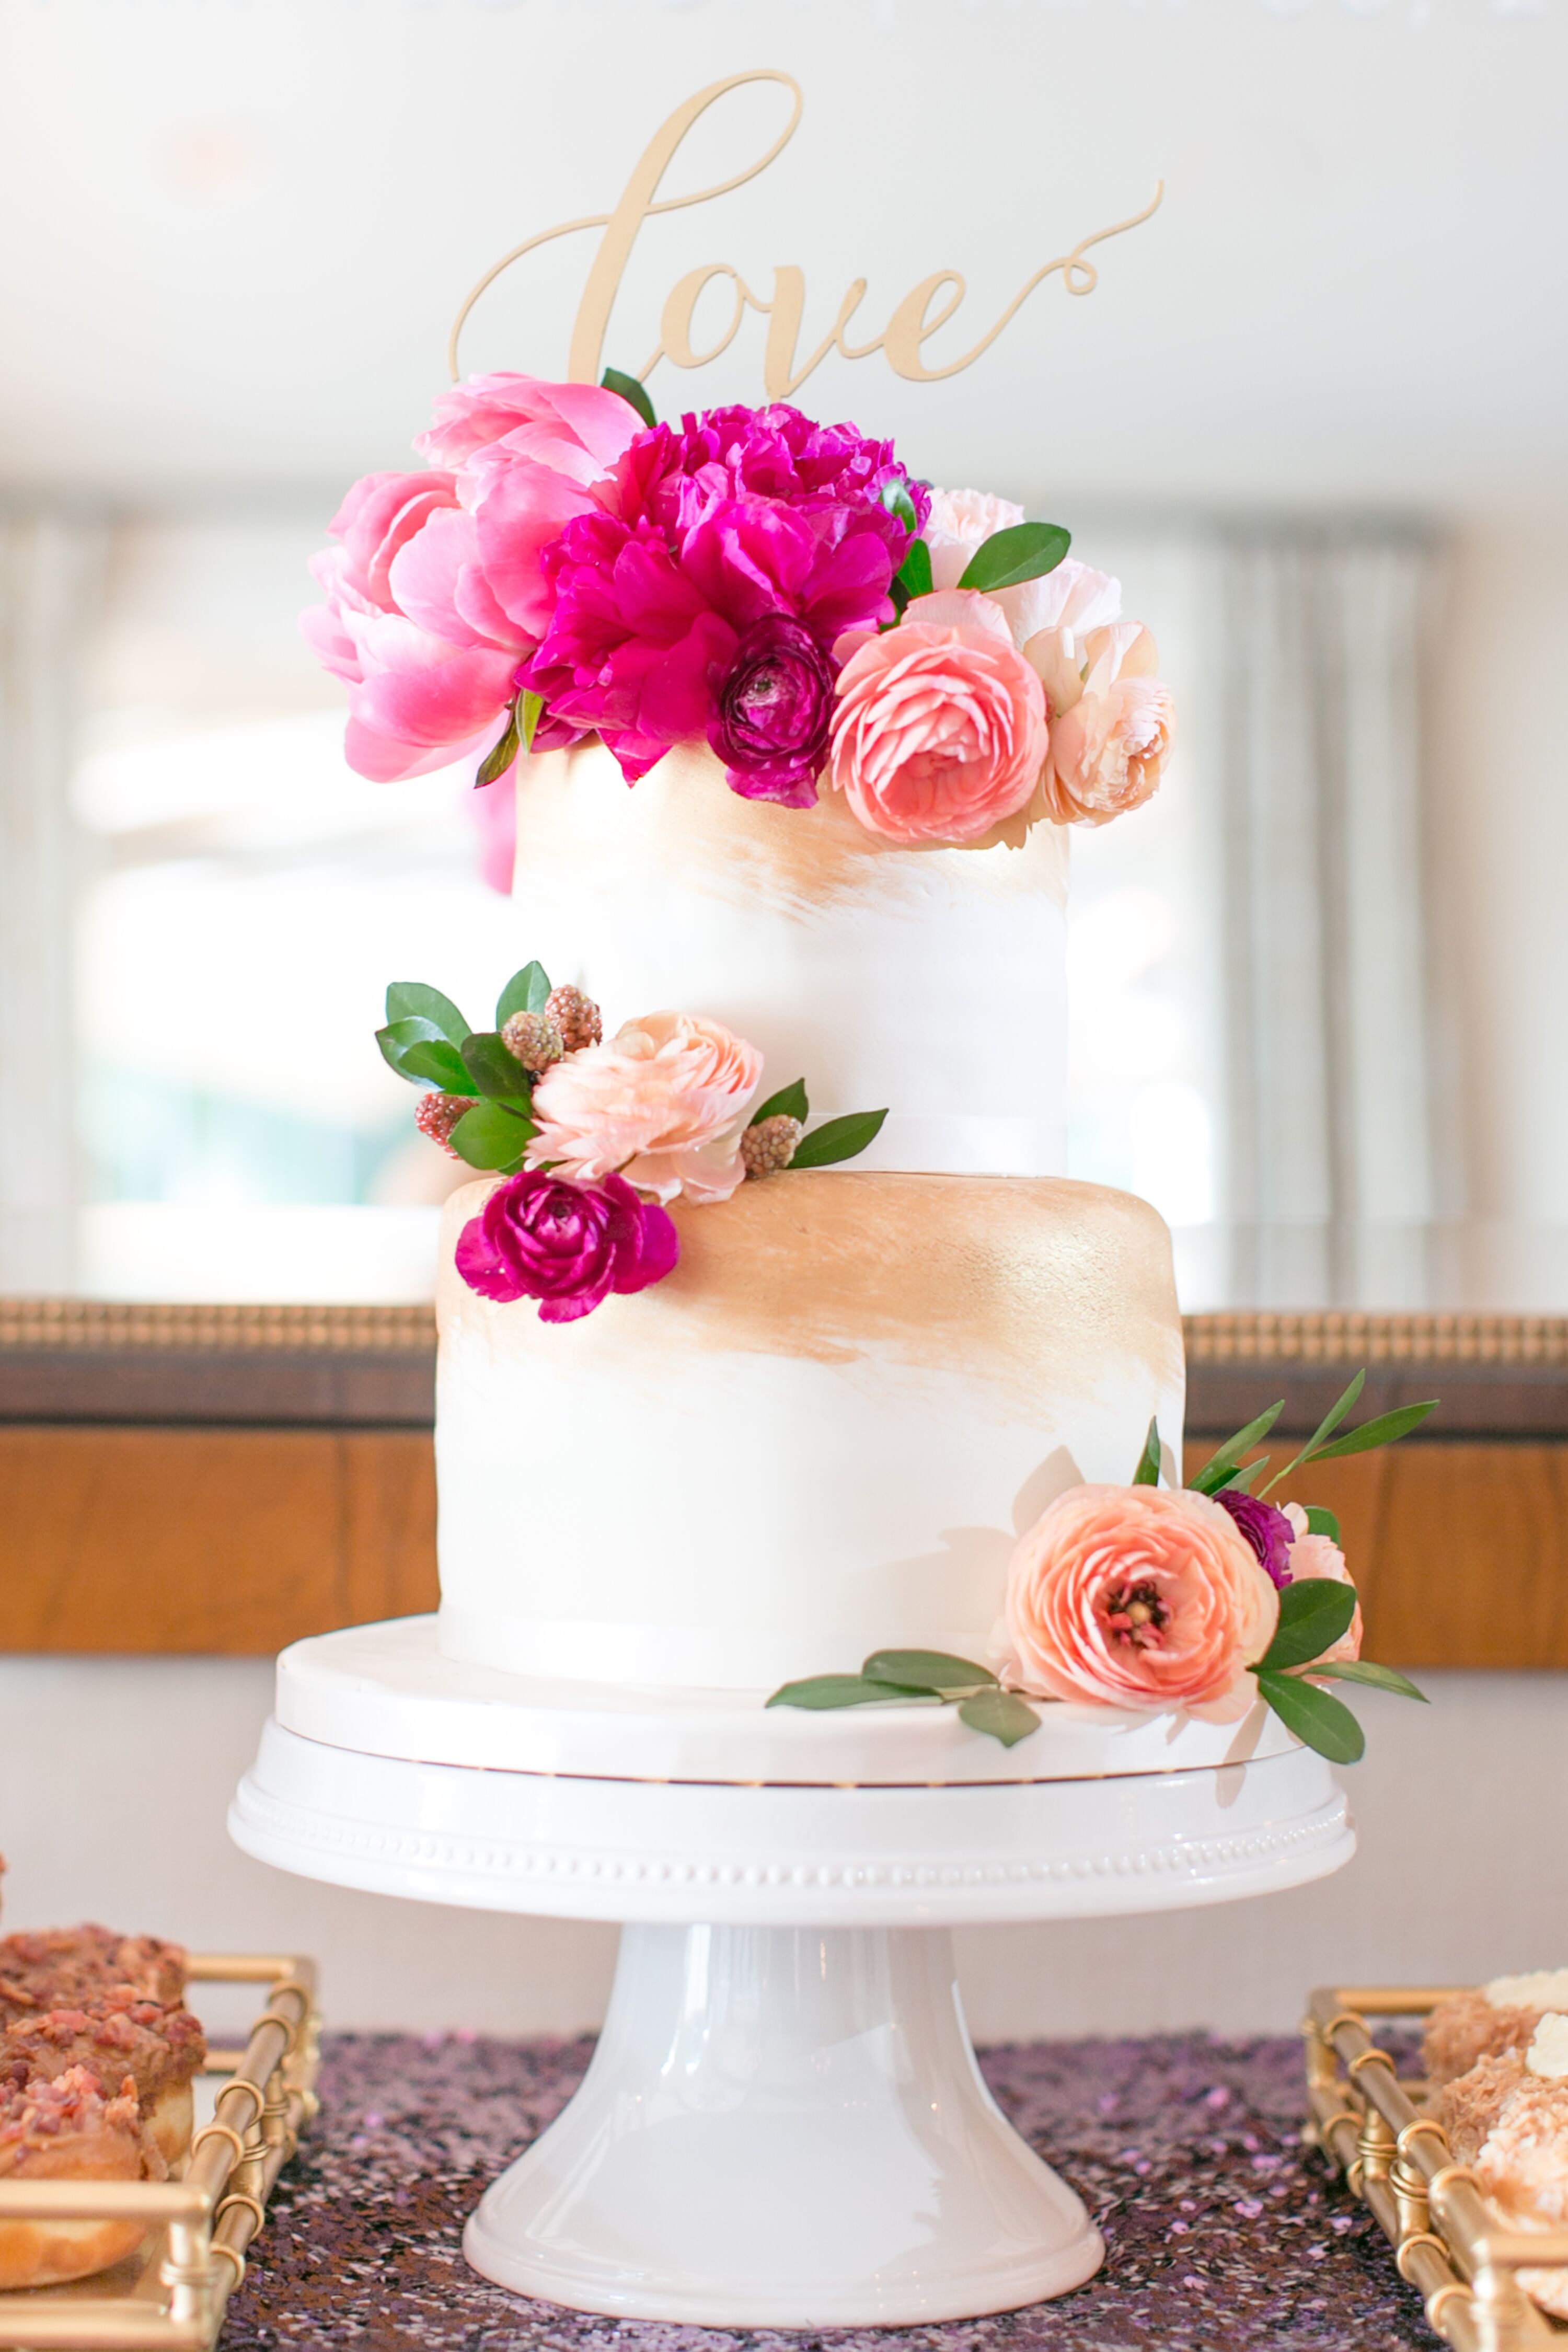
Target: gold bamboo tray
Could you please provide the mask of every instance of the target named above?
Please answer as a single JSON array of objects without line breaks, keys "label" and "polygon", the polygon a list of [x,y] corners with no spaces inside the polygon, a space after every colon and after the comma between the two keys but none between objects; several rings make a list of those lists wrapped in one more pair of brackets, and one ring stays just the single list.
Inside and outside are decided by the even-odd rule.
[{"label": "gold bamboo tray", "polygon": [[1311,1995],[1304,2028],[1310,2116],[1304,2136],[1343,2172],[1351,2189],[1367,2204],[1395,2251],[1399,2273],[1423,2294],[1431,2327],[1459,2352],[1565,2352],[1568,2328],[1542,2313],[1518,2286],[1517,2271],[1568,2264],[1568,2230],[1523,2232],[1505,2228],[1486,2201],[1471,2171],[1454,2162],[1442,2127],[1426,2110],[1429,2086],[1421,2079],[1399,2078],[1391,2054],[1374,2045],[1371,2021],[1419,2020],[1458,1988],[1367,1988],[1321,1987]]},{"label": "gold bamboo tray", "polygon": [[46,2289],[0,2294],[0,2347],[43,2352],[79,2347],[82,2352],[211,2352],[221,2332],[227,2300],[245,2275],[247,2249],[264,2223],[269,2193],[317,2107],[318,2026],[314,1963],[303,1958],[258,1955],[200,1955],[187,1963],[191,1983],[265,1984],[268,1996],[243,2049],[212,2050],[205,2072],[229,2077],[217,2095],[213,2120],[197,2131],[181,2177],[165,2182],[0,2182],[0,2219],[63,2220],[144,2219],[148,2234],[140,2252],[93,2278]]}]

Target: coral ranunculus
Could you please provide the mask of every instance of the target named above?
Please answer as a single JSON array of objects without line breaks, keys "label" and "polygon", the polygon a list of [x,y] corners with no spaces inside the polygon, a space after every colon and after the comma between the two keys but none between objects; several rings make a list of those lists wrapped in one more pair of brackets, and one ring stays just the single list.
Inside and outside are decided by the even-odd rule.
[{"label": "coral ranunculus", "polygon": [[1267,1651],[1279,1618],[1279,1593],[1231,1517],[1212,1500],[1191,1490],[1086,1485],[1066,1490],[1020,1540],[1010,1560],[1005,1606],[1007,1627],[1024,1687],[1044,1695],[1133,1708],[1179,1708],[1214,1722],[1239,1720],[1258,1696],[1247,1668]]},{"label": "coral ranunculus", "polygon": [[1079,677],[1076,666],[1060,666],[1045,675],[1051,705],[1051,751],[1044,779],[1045,798],[1057,822],[1102,824],[1147,801],[1157,788],[1170,748],[1173,711],[1169,689],[1154,676],[1158,655],[1149,631],[1135,623],[1118,622],[1090,631],[1083,644],[1086,674]]},{"label": "coral ranunculus", "polygon": [[755,622],[738,644],[732,664],[719,689],[716,710],[708,729],[710,746],[726,763],[728,782],[741,795],[803,807],[816,803],[816,779],[826,755],[834,700],[833,673],[822,650],[805,625],[782,614],[769,613]]},{"label": "coral ranunculus", "polygon": [[1045,696],[1037,672],[1016,648],[1006,616],[992,598],[972,592],[946,591],[912,600],[899,628],[841,639],[835,652],[847,661],[839,677],[828,779],[868,830],[905,846],[975,841],[1023,807],[1034,792],[1048,746]]},{"label": "coral ranunculus", "polygon": [[614,1173],[590,1188],[526,1170],[498,1183],[479,1213],[463,1227],[456,1247],[456,1268],[469,1286],[484,1297],[505,1304],[527,1297],[540,1300],[540,1320],[555,1324],[576,1320],[594,1310],[610,1293],[633,1294],[665,1277],[679,1260],[679,1240],[673,1222],[660,1207],[642,1202],[632,1187]]},{"label": "coral ranunculus", "polygon": [[715,1021],[663,1011],[627,1024],[611,1041],[574,1053],[546,1069],[533,1087],[532,1115],[540,1129],[526,1149],[529,1161],[589,1184],[617,1170],[632,1184],[665,1202],[683,1193],[697,1203],[727,1201],[745,1177],[740,1144],[763,1072],[758,1050]]}]

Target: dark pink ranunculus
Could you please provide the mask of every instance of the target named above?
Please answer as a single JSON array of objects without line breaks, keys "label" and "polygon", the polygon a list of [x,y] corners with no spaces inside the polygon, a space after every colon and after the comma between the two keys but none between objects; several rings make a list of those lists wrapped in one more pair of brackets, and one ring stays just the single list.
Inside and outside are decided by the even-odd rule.
[{"label": "dark pink ranunculus", "polygon": [[740,795],[803,807],[816,803],[816,780],[826,756],[834,703],[834,672],[813,635],[802,623],[774,611],[760,617],[740,640],[731,668],[718,689],[717,706],[708,730],[710,746],[726,763],[728,782]]},{"label": "dark pink ranunculus", "polygon": [[1278,1590],[1292,1581],[1289,1558],[1291,1546],[1295,1538],[1293,1528],[1284,1511],[1240,1488],[1223,1488],[1214,1498],[1229,1514]]},{"label": "dark pink ranunculus", "polygon": [[595,1309],[610,1293],[635,1294],[672,1272],[680,1254],[673,1219],[659,1206],[643,1202],[623,1177],[612,1173],[592,1187],[572,1183],[542,1171],[525,1171],[503,1181],[492,1192],[480,1213],[465,1225],[457,1242],[456,1265],[462,1278],[480,1296],[506,1304],[527,1297],[540,1301],[540,1320],[558,1324],[578,1319]]}]

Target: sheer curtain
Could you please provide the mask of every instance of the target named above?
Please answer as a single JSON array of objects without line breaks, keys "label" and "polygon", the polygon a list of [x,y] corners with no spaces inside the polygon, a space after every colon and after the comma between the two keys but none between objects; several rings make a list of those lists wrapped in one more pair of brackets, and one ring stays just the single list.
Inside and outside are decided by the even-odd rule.
[{"label": "sheer curtain", "polygon": [[97,519],[67,511],[0,511],[0,1289],[43,1292],[69,1288],[74,1274],[78,1161],[70,974],[76,882],[68,793],[87,658],[102,583],[106,534]]}]

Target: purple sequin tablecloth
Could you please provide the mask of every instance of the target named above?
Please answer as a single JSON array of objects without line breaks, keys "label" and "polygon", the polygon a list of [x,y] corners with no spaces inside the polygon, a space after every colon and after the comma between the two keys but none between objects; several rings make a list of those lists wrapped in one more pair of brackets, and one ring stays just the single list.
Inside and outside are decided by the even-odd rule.
[{"label": "purple sequin tablecloth", "polygon": [[[847,2352],[895,2344],[942,2352],[1380,2352],[1436,2344],[1373,2220],[1301,2144],[1301,2053],[1294,2038],[1232,2042],[1192,2034],[1147,2040],[1016,2045],[983,2053],[984,2073],[1008,2117],[1084,2197],[1109,2243],[1108,2262],[1094,2281],[1062,2299],[990,2319],[893,2331],[840,2330],[826,2340]],[[582,2352],[726,2352],[728,2347],[809,2346],[817,2336],[674,2327],[578,2315],[513,2296],[471,2273],[460,2254],[461,2226],[485,2186],[564,2105],[586,2065],[592,2043],[346,2035],[328,2038],[322,2073],[323,2113],[283,2179],[225,2332],[231,2352],[350,2346],[380,2352],[501,2352],[501,2347],[582,2347]]]}]

